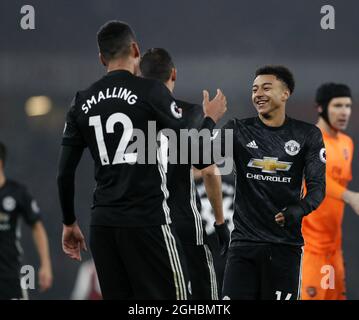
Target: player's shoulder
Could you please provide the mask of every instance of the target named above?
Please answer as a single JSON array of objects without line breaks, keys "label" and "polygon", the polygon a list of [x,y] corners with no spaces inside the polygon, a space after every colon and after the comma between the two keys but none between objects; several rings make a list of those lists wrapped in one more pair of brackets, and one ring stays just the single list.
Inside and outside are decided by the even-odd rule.
[{"label": "player's shoulder", "polygon": [[235,117],[227,122],[228,127],[229,126],[238,127],[245,127],[252,126],[256,124],[256,117],[252,117],[239,119]]},{"label": "player's shoulder", "polygon": [[105,87],[109,87],[110,82],[114,86],[122,86],[125,84],[133,89],[136,89],[136,93],[146,98],[149,93],[157,94],[164,90],[168,91],[167,87],[163,83],[158,80],[145,78],[135,75],[129,72],[124,73],[126,74],[120,73],[108,74],[102,77],[83,89],[77,91],[74,96],[73,100],[72,105],[80,105],[78,103],[101,90]]},{"label": "player's shoulder", "polygon": [[353,140],[350,136],[345,133],[341,132],[339,132],[339,136],[341,141],[345,144],[347,145],[354,146],[354,144]]},{"label": "player's shoulder", "polygon": [[184,110],[202,111],[203,107],[198,104],[193,103],[186,101],[178,99],[175,99],[175,101],[178,107]]},{"label": "player's shoulder", "polygon": [[188,108],[201,108],[201,106],[197,104],[193,103],[183,100],[179,99],[175,99],[176,102],[179,107]]},{"label": "player's shoulder", "polygon": [[159,93],[157,92],[162,92],[164,91],[169,92],[169,89],[160,81],[156,79],[145,78],[137,76],[133,76],[133,81],[135,81],[139,88],[144,91],[144,93],[152,92]]},{"label": "player's shoulder", "polygon": [[307,135],[311,135],[316,134],[322,135],[321,130],[314,124],[304,121],[289,117],[288,118],[289,122],[291,127],[295,130],[297,130],[306,133]]},{"label": "player's shoulder", "polygon": [[235,118],[236,122],[237,123],[243,125],[254,125],[256,123],[257,119],[257,117],[247,117],[249,118],[245,118],[241,119]]},{"label": "player's shoulder", "polygon": [[136,81],[136,88],[139,88],[138,92],[141,96],[144,101],[151,103],[158,104],[159,101],[167,101],[169,98],[173,103],[174,99],[172,94],[164,83],[156,79],[145,78],[134,76],[134,78]]}]

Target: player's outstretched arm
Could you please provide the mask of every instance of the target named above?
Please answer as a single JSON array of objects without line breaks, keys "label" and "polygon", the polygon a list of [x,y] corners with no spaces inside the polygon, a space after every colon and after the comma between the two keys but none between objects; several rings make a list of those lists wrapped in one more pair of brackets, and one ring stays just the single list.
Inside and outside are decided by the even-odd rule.
[{"label": "player's outstretched arm", "polygon": [[359,215],[359,193],[347,189],[341,185],[330,176],[327,173],[326,180],[326,195],[334,198],[339,200],[343,200],[346,204],[350,205],[354,212]]},{"label": "player's outstretched arm", "polygon": [[39,255],[40,261],[40,266],[38,274],[40,291],[45,291],[49,289],[52,285],[53,280],[53,276],[50,255],[47,234],[43,224],[41,221],[37,221],[32,227],[32,233],[35,244]]}]

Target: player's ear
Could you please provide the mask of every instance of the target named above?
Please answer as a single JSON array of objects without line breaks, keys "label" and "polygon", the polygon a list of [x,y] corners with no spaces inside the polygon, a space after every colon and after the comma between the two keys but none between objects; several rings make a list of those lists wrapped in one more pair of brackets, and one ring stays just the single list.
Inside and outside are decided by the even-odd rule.
[{"label": "player's ear", "polygon": [[287,101],[288,100],[290,96],[290,92],[289,89],[285,89],[283,92],[283,93],[282,97],[283,101]]},{"label": "player's ear", "polygon": [[136,58],[140,59],[140,50],[138,44],[136,42],[132,42],[131,45],[131,51],[134,58]]},{"label": "player's ear", "polygon": [[177,70],[176,68],[172,68],[171,75],[171,79],[174,83],[177,79]]},{"label": "player's ear", "polygon": [[107,66],[107,62],[106,61],[101,53],[99,53],[99,58],[100,62],[103,66]]},{"label": "player's ear", "polygon": [[318,105],[317,108],[318,113],[322,113],[323,111],[323,107],[320,105]]}]

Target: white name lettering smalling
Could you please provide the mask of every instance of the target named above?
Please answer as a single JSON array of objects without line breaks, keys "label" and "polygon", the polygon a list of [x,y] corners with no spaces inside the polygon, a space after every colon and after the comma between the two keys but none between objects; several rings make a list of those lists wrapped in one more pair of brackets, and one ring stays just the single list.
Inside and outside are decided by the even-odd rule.
[{"label": "white name lettering smalling", "polygon": [[90,109],[95,105],[104,100],[109,99],[121,99],[125,101],[130,105],[132,105],[136,103],[138,98],[137,95],[133,94],[132,91],[125,88],[120,87],[120,88],[115,87],[113,88],[108,88],[104,90],[99,91],[96,95],[91,96],[91,98],[87,99],[85,103],[82,106],[82,110],[87,114]]}]

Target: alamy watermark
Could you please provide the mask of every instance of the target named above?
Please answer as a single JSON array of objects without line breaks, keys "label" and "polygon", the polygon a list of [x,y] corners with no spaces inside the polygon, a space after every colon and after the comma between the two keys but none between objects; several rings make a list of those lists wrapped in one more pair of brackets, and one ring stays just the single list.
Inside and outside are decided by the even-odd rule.
[{"label": "alamy watermark", "polygon": [[21,18],[20,23],[20,27],[24,30],[34,30],[35,28],[35,10],[33,6],[29,5],[23,5],[20,10],[20,12],[23,16]]},{"label": "alamy watermark", "polygon": [[323,15],[320,22],[320,25],[323,30],[334,30],[335,28],[335,8],[331,5],[325,5],[321,7],[321,9],[320,13]]},{"label": "alamy watermark", "polygon": [[331,265],[323,265],[320,272],[325,275],[321,278],[321,288],[324,289],[335,289],[335,270],[333,266]]},{"label": "alamy watermark", "polygon": [[[93,116],[89,118],[89,126],[93,127],[97,144],[98,153],[102,166],[122,164],[156,164],[160,163],[167,172],[167,164],[187,164],[203,166],[203,165],[220,164],[218,174],[224,175],[231,174],[233,167],[233,129],[217,129],[212,132],[205,128],[201,130],[193,129],[186,129],[174,130],[169,128],[158,130],[156,125],[156,121],[148,121],[147,126],[147,131],[137,128],[133,128],[132,122],[128,116],[122,113],[115,113],[108,118],[104,126],[100,116]],[[114,156],[110,156],[105,142],[104,135],[114,134],[117,123],[123,125],[123,133],[119,140]],[[64,136],[71,135],[71,128],[66,123],[64,131]]]},{"label": "alamy watermark", "polygon": [[20,277],[21,277],[20,281],[20,285],[23,290],[34,290],[35,288],[35,270],[33,266],[29,265],[25,265],[21,267],[20,272]]}]

